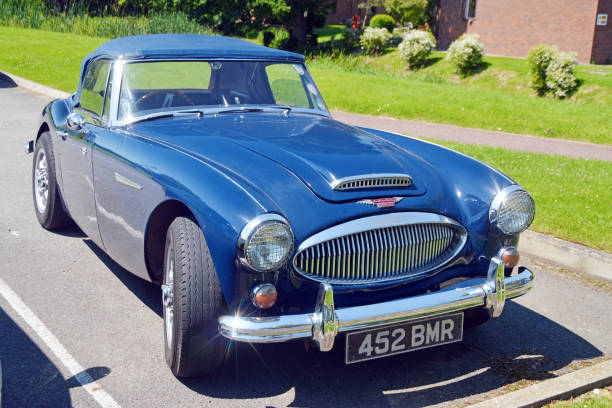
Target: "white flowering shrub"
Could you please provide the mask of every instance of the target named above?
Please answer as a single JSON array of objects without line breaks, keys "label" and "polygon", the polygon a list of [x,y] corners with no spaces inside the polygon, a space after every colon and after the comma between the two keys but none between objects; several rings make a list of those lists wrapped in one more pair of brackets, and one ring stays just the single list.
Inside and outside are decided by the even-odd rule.
[{"label": "white flowering shrub", "polygon": [[479,40],[479,36],[475,34],[467,34],[461,36],[451,44],[445,58],[455,65],[460,73],[464,75],[468,73],[473,68],[481,64],[484,54],[484,45]]},{"label": "white flowering shrub", "polygon": [[569,92],[576,88],[577,84],[576,78],[574,74],[573,68],[576,64],[576,58],[577,54],[574,52],[559,52],[552,60],[546,69],[546,86],[557,98],[563,98],[567,96]]},{"label": "white flowering shrub", "polygon": [[383,51],[384,47],[387,42],[391,37],[391,35],[387,29],[383,28],[377,28],[367,27],[361,36],[360,41],[361,46],[369,53],[380,53]]},{"label": "white flowering shrub", "polygon": [[530,86],[535,89],[539,95],[543,95],[548,92],[552,92],[557,98],[563,98],[567,96],[569,92],[576,88],[577,82],[572,68],[576,65],[576,52],[560,52],[556,46],[539,45],[532,48],[527,56],[527,61],[530,77]]},{"label": "white flowering shrub", "polygon": [[530,86],[538,91],[538,93],[543,94],[547,91],[546,82],[546,70],[553,59],[560,53],[556,46],[538,45],[531,49],[527,55],[526,59],[528,66],[528,70],[530,77]]},{"label": "white flowering shrub", "polygon": [[430,55],[436,44],[435,40],[432,34],[429,32],[418,30],[410,30],[404,37],[398,48],[401,58],[407,61],[410,68],[421,66],[425,63],[426,59]]}]

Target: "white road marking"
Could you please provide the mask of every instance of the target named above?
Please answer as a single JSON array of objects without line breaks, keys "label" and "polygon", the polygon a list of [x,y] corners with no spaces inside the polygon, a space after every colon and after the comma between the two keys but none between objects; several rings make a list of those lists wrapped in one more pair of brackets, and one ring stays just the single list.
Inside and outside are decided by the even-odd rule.
[{"label": "white road marking", "polygon": [[25,303],[21,299],[5,282],[1,277],[0,280],[0,293],[13,309],[40,338],[88,393],[96,400],[101,407],[108,408],[120,408],[120,406],[108,393],[101,388],[79,363],[65,348],[53,334]]}]

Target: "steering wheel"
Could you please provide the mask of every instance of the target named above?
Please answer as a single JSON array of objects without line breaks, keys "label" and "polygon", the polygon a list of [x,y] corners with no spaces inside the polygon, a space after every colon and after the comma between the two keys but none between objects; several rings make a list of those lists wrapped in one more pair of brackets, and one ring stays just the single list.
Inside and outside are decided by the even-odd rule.
[{"label": "steering wheel", "polygon": [[[187,102],[186,106],[195,105],[191,99],[185,92],[177,90],[167,91],[169,90],[160,89],[162,90],[157,90],[151,91],[146,94],[142,96],[133,104],[134,110],[138,111],[138,105],[144,102],[149,98],[156,95],[160,94],[173,95],[177,96]],[[164,107],[163,105],[160,107]]]}]

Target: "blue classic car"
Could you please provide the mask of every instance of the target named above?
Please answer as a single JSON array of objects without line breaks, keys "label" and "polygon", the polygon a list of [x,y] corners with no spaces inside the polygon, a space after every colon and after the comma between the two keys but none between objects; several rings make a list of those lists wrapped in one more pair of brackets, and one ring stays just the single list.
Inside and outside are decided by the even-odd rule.
[{"label": "blue classic car", "polygon": [[333,120],[301,55],[267,48],[234,38],[194,35],[152,35],[112,39],[83,59],[77,93],[66,99],[55,100],[45,107],[35,139],[26,144],[26,152],[33,152],[33,196],[36,215],[44,228],[52,230],[73,222],[123,268],[162,286],[165,357],[174,375],[181,377],[212,373],[221,365],[232,342],[274,343],[300,339],[314,343],[323,352],[344,341],[346,364],[461,341],[464,329],[501,315],[505,301],[530,291],[535,275],[518,264],[517,238],[533,221],[535,209],[531,196],[511,179],[481,162],[437,145],[392,133],[353,127]]}]

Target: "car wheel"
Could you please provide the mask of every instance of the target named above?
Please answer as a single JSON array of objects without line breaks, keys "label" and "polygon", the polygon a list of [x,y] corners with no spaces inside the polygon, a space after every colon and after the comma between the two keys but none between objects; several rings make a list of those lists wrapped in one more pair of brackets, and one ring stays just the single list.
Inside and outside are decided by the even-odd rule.
[{"label": "car wheel", "polygon": [[164,258],[164,275],[162,289],[165,355],[166,361],[176,377],[189,377],[210,374],[217,370],[223,362],[229,341],[218,333],[218,318],[225,307],[223,296],[210,253],[201,230],[193,218],[179,217],[172,222],[167,231]]},{"label": "car wheel", "polygon": [[48,230],[52,230],[67,226],[70,222],[70,218],[65,212],[57,184],[55,164],[50,134],[46,131],[37,139],[34,155],[32,177],[32,182],[34,206],[37,217],[41,226]]}]

